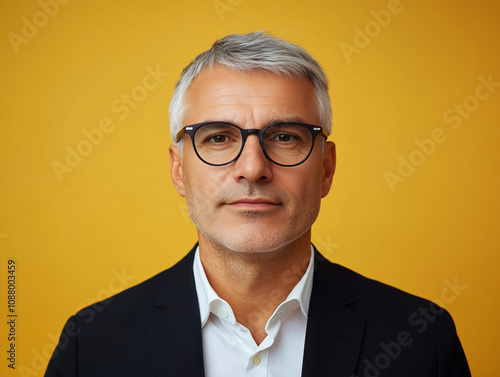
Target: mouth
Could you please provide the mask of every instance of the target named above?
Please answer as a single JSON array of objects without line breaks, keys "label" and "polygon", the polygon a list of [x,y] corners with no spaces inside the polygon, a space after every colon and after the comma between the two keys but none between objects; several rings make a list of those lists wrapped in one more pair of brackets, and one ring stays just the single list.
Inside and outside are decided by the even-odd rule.
[{"label": "mouth", "polygon": [[244,210],[248,211],[248,210],[252,211],[267,210],[272,209],[281,204],[274,200],[266,198],[260,198],[244,198],[238,199],[225,204],[232,208]]}]

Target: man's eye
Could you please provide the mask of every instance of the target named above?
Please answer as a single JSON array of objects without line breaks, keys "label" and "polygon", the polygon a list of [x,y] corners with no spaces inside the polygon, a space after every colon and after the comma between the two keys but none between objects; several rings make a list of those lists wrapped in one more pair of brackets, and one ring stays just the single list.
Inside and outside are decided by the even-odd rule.
[{"label": "man's eye", "polygon": [[290,134],[286,134],[282,133],[283,134],[276,134],[272,139],[272,140],[280,142],[288,142],[296,140],[296,138],[295,136]]},{"label": "man's eye", "polygon": [[207,141],[214,143],[223,143],[228,141],[228,137],[225,135],[215,135],[208,138]]}]

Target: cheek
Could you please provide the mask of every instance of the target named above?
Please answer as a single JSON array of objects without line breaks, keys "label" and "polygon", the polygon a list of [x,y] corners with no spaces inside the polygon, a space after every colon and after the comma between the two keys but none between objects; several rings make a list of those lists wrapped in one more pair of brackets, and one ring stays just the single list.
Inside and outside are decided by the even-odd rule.
[{"label": "cheek", "polygon": [[207,165],[196,161],[194,164],[187,165],[184,171],[184,180],[186,187],[186,200],[192,204],[207,205],[211,202],[215,202],[218,194],[221,190],[228,175],[227,171],[220,168],[214,169]]},{"label": "cheek", "polygon": [[299,193],[298,191],[300,203],[307,208],[303,208],[304,212],[318,212],[321,203],[322,191],[322,182],[320,169],[310,169],[309,173],[301,183],[301,188]]},{"label": "cheek", "polygon": [[316,193],[317,188],[321,185],[322,177],[322,167],[318,165],[312,164],[307,164],[309,165],[300,166],[302,169],[292,176],[290,174],[290,181],[293,182],[293,190],[301,193],[301,195],[306,195]]},{"label": "cheek", "polygon": [[321,201],[321,179],[318,170],[309,168],[298,172],[292,172],[298,174],[294,174],[285,171],[278,179],[275,174],[274,179],[275,183],[278,184],[277,179],[280,182],[279,186],[289,199],[294,208],[293,210],[309,211]]}]

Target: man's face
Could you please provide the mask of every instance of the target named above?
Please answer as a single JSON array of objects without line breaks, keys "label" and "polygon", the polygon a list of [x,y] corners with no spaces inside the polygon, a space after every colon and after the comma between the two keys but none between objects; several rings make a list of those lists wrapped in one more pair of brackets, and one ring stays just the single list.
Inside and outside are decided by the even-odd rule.
[{"label": "man's face", "polygon": [[[185,196],[189,213],[198,230],[200,244],[207,243],[239,252],[263,252],[279,250],[301,239],[310,242],[310,229],[319,212],[321,198],[327,194],[330,188],[335,166],[334,144],[327,141],[323,155],[319,136],[311,155],[303,164],[292,167],[277,166],[265,157],[259,143],[258,135],[248,135],[243,152],[236,161],[224,166],[210,166],[199,160],[195,153],[189,136],[185,135],[182,157],[175,146],[170,146],[171,168],[172,178],[179,194]],[[188,91],[186,101],[188,107],[183,124],[188,125],[208,121],[226,121],[244,128],[255,128],[260,129],[277,122],[296,121],[319,125],[313,86],[306,78],[295,79],[287,78],[261,71],[243,73],[235,72],[223,67],[217,66],[201,73],[193,82]]]}]

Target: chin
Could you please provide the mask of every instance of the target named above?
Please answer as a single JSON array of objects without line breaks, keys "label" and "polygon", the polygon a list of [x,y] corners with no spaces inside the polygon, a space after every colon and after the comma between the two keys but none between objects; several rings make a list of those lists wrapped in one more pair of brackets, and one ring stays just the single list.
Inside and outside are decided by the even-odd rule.
[{"label": "chin", "polygon": [[259,253],[267,253],[274,252],[287,245],[282,244],[278,245],[266,243],[267,244],[255,243],[249,243],[245,242],[239,243],[231,241],[227,243],[220,243],[220,245],[227,249],[236,253],[258,254]]},{"label": "chin", "polygon": [[268,228],[263,230],[259,229],[254,229],[250,230],[246,229],[223,234],[203,234],[214,244],[219,245],[228,250],[238,253],[246,253],[250,254],[274,252],[287,247],[306,233],[309,228],[301,231],[293,231],[281,229],[277,229],[272,231]]},{"label": "chin", "polygon": [[248,214],[243,218],[227,219],[224,221],[218,221],[217,217],[209,219],[208,216],[191,216],[192,219],[199,232],[199,237],[202,237],[215,247],[228,250],[237,253],[246,253],[251,254],[276,252],[288,247],[302,237],[309,231],[317,216],[317,211],[303,211],[300,218],[296,216],[288,216],[278,218],[274,217],[269,219],[262,218],[260,213],[256,215],[255,211]]}]

